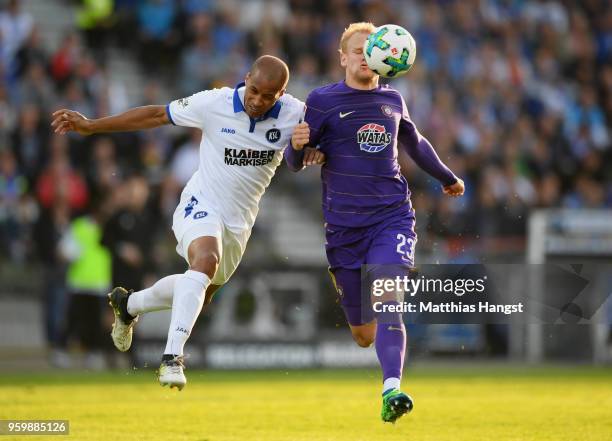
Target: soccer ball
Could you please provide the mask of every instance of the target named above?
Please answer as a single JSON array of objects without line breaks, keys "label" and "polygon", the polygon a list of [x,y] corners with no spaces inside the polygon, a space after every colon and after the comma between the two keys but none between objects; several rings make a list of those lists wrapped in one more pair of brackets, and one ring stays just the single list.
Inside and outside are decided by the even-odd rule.
[{"label": "soccer ball", "polygon": [[408,31],[400,26],[391,24],[387,24],[378,27],[369,35],[364,44],[363,50],[364,56],[369,68],[379,75],[388,78],[394,78],[405,74],[412,66],[414,62],[416,54],[416,44],[414,39]]}]

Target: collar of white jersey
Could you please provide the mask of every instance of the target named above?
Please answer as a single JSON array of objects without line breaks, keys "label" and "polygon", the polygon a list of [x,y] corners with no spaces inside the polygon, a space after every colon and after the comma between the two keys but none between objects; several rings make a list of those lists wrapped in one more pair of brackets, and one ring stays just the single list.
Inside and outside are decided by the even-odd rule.
[{"label": "collar of white jersey", "polygon": [[[233,100],[234,112],[237,113],[243,111],[246,113],[245,108],[239,93],[239,89],[245,86],[245,81],[237,85],[234,90]],[[280,100],[277,100],[273,106],[261,117],[256,119],[258,121],[262,121],[270,117],[276,118],[277,120],[282,106]]]}]

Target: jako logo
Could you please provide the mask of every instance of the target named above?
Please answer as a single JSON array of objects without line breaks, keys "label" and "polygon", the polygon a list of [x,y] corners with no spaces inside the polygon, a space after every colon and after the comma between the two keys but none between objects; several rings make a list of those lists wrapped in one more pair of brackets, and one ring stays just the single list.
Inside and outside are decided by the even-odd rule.
[{"label": "jako logo", "polygon": [[360,150],[370,153],[376,153],[382,151],[391,141],[391,133],[386,131],[385,126],[373,123],[369,123],[362,126],[357,132],[357,142],[360,146]]},{"label": "jako logo", "polygon": [[199,211],[195,213],[193,217],[195,219],[200,219],[205,217],[209,214],[205,211]]},{"label": "jako logo", "polygon": [[221,131],[222,133],[235,134],[235,129],[227,128],[222,128]]}]

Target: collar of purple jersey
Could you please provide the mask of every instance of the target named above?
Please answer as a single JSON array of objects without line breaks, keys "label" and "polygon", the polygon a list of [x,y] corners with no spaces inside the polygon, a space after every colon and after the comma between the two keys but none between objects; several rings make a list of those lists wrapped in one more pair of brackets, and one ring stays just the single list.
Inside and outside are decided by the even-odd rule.
[{"label": "collar of purple jersey", "polygon": [[[237,85],[234,90],[233,99],[234,112],[237,113],[245,110],[244,105],[239,95],[238,91],[240,88],[245,86],[245,81]],[[261,117],[257,120],[264,120],[270,117],[278,119],[279,114],[282,106],[280,100],[277,100],[273,106]]]}]

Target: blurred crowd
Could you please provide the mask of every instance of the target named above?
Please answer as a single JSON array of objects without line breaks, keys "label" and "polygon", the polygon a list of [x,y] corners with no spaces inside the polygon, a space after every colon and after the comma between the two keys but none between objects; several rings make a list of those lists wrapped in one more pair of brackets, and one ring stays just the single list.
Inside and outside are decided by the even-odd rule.
[{"label": "blurred crowd", "polygon": [[[147,132],[86,137],[54,135],[48,126],[53,111],[66,106],[94,118],[138,105],[164,103],[162,90],[177,98],[208,88],[237,84],[258,55],[265,53],[283,57],[292,69],[289,92],[303,100],[314,87],[343,79],[337,52],[339,36],[350,22],[363,20],[404,25],[417,40],[417,61],[408,75],[391,83],[404,95],[413,119],[441,156],[466,183],[466,197],[456,199],[442,197],[438,184],[422,174],[408,158],[401,158],[417,212],[419,236],[423,247],[441,246],[466,252],[466,244],[481,244],[490,239],[521,252],[529,211],[539,207],[595,208],[612,206],[612,8],[606,0],[449,0],[427,1],[405,0],[64,0],[63,4],[76,9],[75,22],[56,47],[48,48],[40,36],[46,22],[35,21],[18,0],[7,0],[0,11],[0,262],[42,261],[48,270],[46,287],[51,290],[67,281],[68,289],[77,292],[104,292],[116,279],[137,289],[168,260],[164,250],[155,250],[153,237],[169,237],[170,218],[181,190],[196,166],[201,133],[166,127]],[[108,74],[110,48],[129,53],[142,69],[142,102],[130,102],[125,88]],[[99,280],[89,280],[79,263],[78,240],[101,244],[90,262],[107,269]],[[280,178],[316,211],[316,175],[296,179],[280,171]],[[465,242],[457,248],[452,246],[459,238]]]}]

